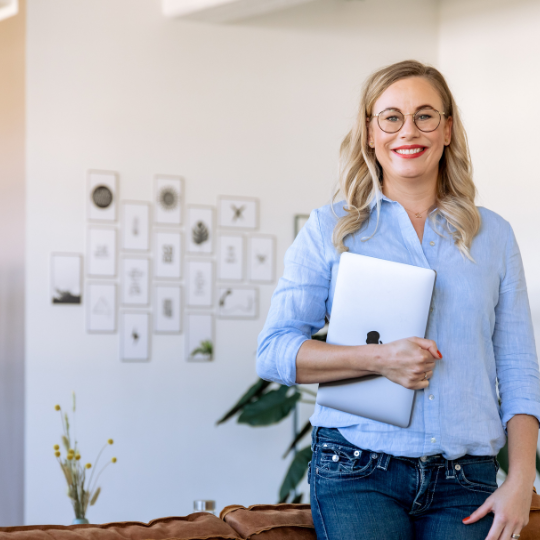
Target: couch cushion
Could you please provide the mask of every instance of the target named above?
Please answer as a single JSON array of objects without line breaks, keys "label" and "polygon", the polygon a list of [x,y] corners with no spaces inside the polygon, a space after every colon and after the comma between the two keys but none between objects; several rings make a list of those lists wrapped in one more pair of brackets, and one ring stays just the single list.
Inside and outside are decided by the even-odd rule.
[{"label": "couch cushion", "polygon": [[96,525],[75,525],[69,526],[51,525],[12,527],[0,528],[0,540],[162,540],[174,538],[180,540],[238,540],[238,536],[232,528],[214,515],[204,512],[200,512],[183,517],[172,517],[156,519],[148,523],[136,522],[121,522]]},{"label": "couch cushion", "polygon": [[267,540],[316,540],[316,536],[311,515],[310,504],[279,504],[277,505],[254,505],[247,508],[239,505],[228,506],[221,512],[220,517],[228,524],[244,539],[256,539]]}]

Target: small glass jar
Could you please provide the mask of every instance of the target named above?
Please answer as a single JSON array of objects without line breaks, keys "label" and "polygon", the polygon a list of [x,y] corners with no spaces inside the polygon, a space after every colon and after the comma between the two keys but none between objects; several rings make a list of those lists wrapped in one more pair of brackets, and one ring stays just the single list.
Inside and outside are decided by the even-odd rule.
[{"label": "small glass jar", "polygon": [[194,503],[194,511],[197,512],[207,512],[215,515],[215,501],[211,500],[195,500]]}]

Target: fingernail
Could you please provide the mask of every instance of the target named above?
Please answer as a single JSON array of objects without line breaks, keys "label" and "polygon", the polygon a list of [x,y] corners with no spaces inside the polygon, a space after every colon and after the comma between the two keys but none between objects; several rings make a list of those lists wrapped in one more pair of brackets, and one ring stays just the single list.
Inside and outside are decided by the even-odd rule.
[{"label": "fingernail", "polygon": [[471,516],[469,516],[465,518],[461,521],[464,523],[465,523],[469,520]]},{"label": "fingernail", "polygon": [[440,351],[438,349],[437,352],[440,359],[444,358],[443,357]]}]

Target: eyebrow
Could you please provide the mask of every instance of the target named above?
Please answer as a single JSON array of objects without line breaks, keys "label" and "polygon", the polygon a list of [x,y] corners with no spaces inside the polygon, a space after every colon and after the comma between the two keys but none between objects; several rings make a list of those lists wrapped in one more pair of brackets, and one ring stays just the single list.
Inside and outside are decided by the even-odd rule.
[{"label": "eyebrow", "polygon": [[[425,105],[418,106],[415,111],[416,112],[424,108],[430,108],[434,110],[438,110],[435,107],[429,104],[423,104]],[[402,112],[401,109],[400,109],[396,107],[388,107],[382,110],[393,110],[397,111]]]}]

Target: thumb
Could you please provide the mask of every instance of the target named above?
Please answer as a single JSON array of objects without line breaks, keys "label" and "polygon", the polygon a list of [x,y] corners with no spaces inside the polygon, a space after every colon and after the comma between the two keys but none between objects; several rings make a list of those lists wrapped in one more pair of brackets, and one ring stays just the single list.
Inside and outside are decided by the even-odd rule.
[{"label": "thumb", "polygon": [[416,337],[412,337],[408,340],[414,343],[421,348],[429,351],[434,358],[438,359],[442,359],[442,354],[438,351],[437,345],[435,341],[423,338]]},{"label": "thumb", "polygon": [[487,501],[476,510],[468,517],[462,520],[464,524],[471,524],[479,520],[488,514],[492,509],[491,504]]}]

